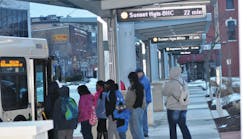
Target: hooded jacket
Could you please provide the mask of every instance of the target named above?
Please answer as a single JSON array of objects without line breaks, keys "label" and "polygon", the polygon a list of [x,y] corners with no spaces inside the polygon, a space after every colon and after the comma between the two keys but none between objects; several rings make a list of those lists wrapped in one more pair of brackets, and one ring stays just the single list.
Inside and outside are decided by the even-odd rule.
[{"label": "hooded jacket", "polygon": [[166,96],[167,96],[167,101],[166,105],[167,109],[174,110],[187,110],[187,105],[182,105],[178,102],[177,98],[179,98],[181,94],[180,82],[181,84],[182,82],[187,90],[187,84],[181,77],[181,68],[179,67],[172,67],[170,71],[170,78],[169,80],[165,82],[162,92],[163,95]]},{"label": "hooded jacket", "polygon": [[58,89],[59,97],[56,101],[54,105],[53,122],[54,120],[54,129],[58,130],[71,129],[75,129],[77,126],[77,117],[76,119],[68,120],[65,119],[65,114],[62,110],[61,107],[63,99],[65,99],[69,98],[69,88],[65,86],[62,87]]},{"label": "hooded jacket", "polygon": [[146,102],[148,104],[152,102],[151,91],[151,87],[149,79],[144,75],[139,79],[140,81],[140,82],[144,87],[145,92]]}]

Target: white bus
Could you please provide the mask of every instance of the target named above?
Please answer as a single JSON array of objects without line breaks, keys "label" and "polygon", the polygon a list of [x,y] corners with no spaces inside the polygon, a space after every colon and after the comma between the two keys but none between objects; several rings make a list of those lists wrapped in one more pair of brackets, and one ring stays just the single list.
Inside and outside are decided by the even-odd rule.
[{"label": "white bus", "polygon": [[38,120],[42,119],[41,112],[43,111],[44,101],[44,97],[47,93],[48,81],[51,79],[50,74],[50,64],[48,48],[47,41],[44,39],[27,38],[13,37],[0,36],[0,121],[13,121],[34,120]]}]

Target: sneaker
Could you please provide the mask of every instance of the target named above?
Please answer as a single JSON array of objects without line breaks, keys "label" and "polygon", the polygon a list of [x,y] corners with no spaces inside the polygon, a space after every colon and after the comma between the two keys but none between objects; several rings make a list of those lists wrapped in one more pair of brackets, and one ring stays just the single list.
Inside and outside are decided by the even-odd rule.
[{"label": "sneaker", "polygon": [[148,135],[144,135],[144,137],[150,137]]}]

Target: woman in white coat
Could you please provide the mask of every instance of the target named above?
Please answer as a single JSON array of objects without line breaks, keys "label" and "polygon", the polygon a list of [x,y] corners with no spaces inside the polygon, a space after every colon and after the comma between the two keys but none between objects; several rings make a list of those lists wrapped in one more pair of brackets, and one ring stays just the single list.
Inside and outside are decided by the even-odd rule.
[{"label": "woman in white coat", "polygon": [[166,96],[167,96],[167,101],[166,105],[167,109],[167,115],[169,126],[170,135],[170,139],[177,139],[177,135],[176,128],[177,124],[178,124],[181,130],[183,137],[183,139],[190,139],[192,138],[188,128],[186,124],[186,118],[187,108],[187,104],[182,104],[179,99],[181,97],[182,89],[183,87],[186,91],[187,89],[187,84],[181,77],[181,71],[182,71],[180,67],[174,67],[170,69],[170,79],[166,82],[162,91],[163,95]]}]

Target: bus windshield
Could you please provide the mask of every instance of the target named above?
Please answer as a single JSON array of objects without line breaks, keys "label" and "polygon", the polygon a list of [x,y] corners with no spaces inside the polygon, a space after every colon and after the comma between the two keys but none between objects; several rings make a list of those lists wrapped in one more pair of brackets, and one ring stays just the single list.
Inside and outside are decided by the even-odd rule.
[{"label": "bus windshield", "polygon": [[4,111],[14,110],[27,108],[28,106],[28,95],[27,78],[27,74],[26,63],[24,58],[2,57],[0,57],[0,78],[1,96],[1,100],[2,106]]}]

